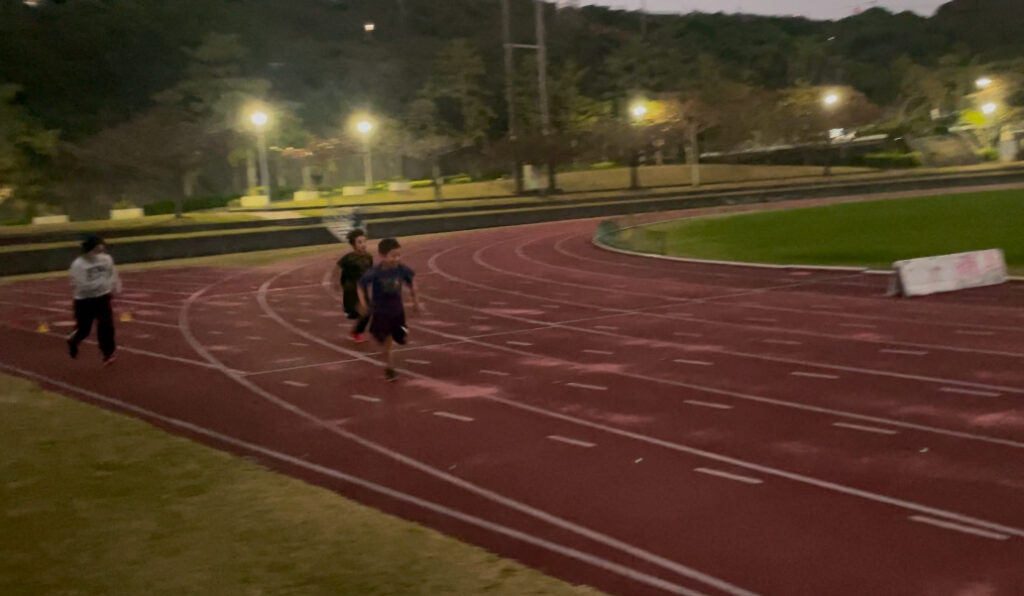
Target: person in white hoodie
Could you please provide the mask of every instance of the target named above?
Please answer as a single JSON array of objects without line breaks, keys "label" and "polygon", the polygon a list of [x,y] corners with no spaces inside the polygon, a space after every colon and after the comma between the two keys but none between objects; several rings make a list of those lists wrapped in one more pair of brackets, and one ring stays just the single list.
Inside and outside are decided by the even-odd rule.
[{"label": "person in white hoodie", "polygon": [[121,292],[121,284],[112,257],[105,253],[103,240],[94,235],[89,235],[81,244],[81,255],[74,260],[69,270],[74,296],[74,313],[76,321],[76,330],[66,339],[72,359],[77,357],[79,343],[90,335],[93,321],[97,322],[97,334],[104,365],[110,364],[115,358],[116,350],[114,320],[111,301],[113,292]]}]

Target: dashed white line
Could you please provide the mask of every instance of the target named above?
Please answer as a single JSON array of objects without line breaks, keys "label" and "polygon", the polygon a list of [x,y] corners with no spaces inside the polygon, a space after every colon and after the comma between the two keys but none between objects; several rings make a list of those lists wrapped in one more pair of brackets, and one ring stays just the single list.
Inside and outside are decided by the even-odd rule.
[{"label": "dashed white line", "polygon": [[990,331],[962,330],[956,330],[955,333],[960,335],[981,336],[994,336],[996,332]]},{"label": "dashed white line", "polygon": [[1001,395],[1001,393],[976,390],[958,388],[954,387],[942,387],[939,391],[949,393],[955,393],[968,395],[986,397],[997,397]]},{"label": "dashed white line", "polygon": [[485,374],[495,376],[501,376],[503,377],[512,375],[511,373],[486,369],[482,369],[478,372]]},{"label": "dashed white line", "polygon": [[760,479],[733,474],[718,470],[703,467],[701,468],[695,468],[694,471],[701,473],[720,477],[724,478],[749,484],[760,484],[764,482]]},{"label": "dashed white line", "polygon": [[619,328],[618,326],[602,325],[595,325],[594,327],[595,329],[610,330],[618,330]]},{"label": "dashed white line", "polygon": [[260,336],[247,336],[246,338],[247,340],[256,341],[261,341],[263,338]]},{"label": "dashed white line", "polygon": [[839,324],[840,327],[855,328],[865,328],[876,329],[878,326],[874,324],[852,323],[843,323]]},{"label": "dashed white line", "polygon": [[375,397],[358,394],[352,394],[350,398],[358,400],[375,403],[381,401],[381,399]]},{"label": "dashed white line", "polygon": [[293,346],[300,347],[308,347],[309,344],[302,342],[291,342],[292,347]]},{"label": "dashed white line", "polygon": [[489,320],[489,317],[480,315],[473,315],[472,314],[471,319],[476,320]]},{"label": "dashed white line", "polygon": [[285,380],[284,384],[295,387],[308,387],[308,384],[303,382],[289,380]]},{"label": "dashed white line", "polygon": [[432,414],[435,416],[451,419],[463,422],[470,422],[474,421],[474,418],[446,412],[441,411],[437,411]]},{"label": "dashed white line", "polygon": [[834,380],[839,378],[839,376],[827,374],[798,371],[794,371],[789,374],[792,376],[804,377],[808,378],[825,379]]},{"label": "dashed white line", "polygon": [[569,438],[556,435],[550,435],[545,438],[551,440],[581,447],[590,448],[595,447],[597,444],[584,441]]},{"label": "dashed white line", "polygon": [[601,350],[585,349],[581,352],[592,354],[603,355],[612,355],[615,353],[611,351]]},{"label": "dashed white line", "polygon": [[559,305],[547,304],[543,305],[541,305],[542,308],[549,309],[559,309],[560,307]]},{"label": "dashed white line", "polygon": [[409,363],[425,365],[431,364],[431,362],[426,360],[414,359],[406,359],[405,361]]},{"label": "dashed white line", "polygon": [[926,355],[929,353],[927,351],[917,350],[893,349],[881,349],[880,353],[892,354],[901,355],[910,355],[919,356]]},{"label": "dashed white line", "polygon": [[309,323],[313,322],[309,319],[305,319],[304,318],[300,319],[297,319],[297,322],[304,323]]},{"label": "dashed white line", "polygon": [[770,344],[785,345],[802,345],[802,342],[793,340],[773,339],[763,339],[762,343]]},{"label": "dashed white line", "polygon": [[849,423],[841,422],[835,422],[833,426],[874,433],[892,435],[898,434],[898,431],[894,430]]},{"label": "dashed white line", "polygon": [[779,320],[775,318],[759,317],[749,317],[745,320],[753,322],[769,323],[773,323]]},{"label": "dashed white line", "polygon": [[607,387],[601,386],[570,382],[565,384],[568,386],[583,389],[598,390],[603,391],[607,390]]},{"label": "dashed white line", "polygon": [[224,332],[222,331],[216,330],[212,330],[208,332],[212,335],[223,335]]},{"label": "dashed white line", "polygon": [[514,341],[506,341],[505,343],[509,345],[520,346],[532,346],[533,344],[528,342]]},{"label": "dashed white line", "polygon": [[674,332],[673,334],[674,336],[685,337],[698,338],[702,337],[702,334],[698,333],[684,332]]},{"label": "dashed white line", "polygon": [[721,404],[712,402],[708,402],[696,400],[684,400],[684,404],[685,403],[696,406],[712,408],[719,409],[733,409],[733,406],[725,404]]},{"label": "dashed white line", "polygon": [[676,363],[692,365],[701,366],[713,366],[714,362],[696,360],[682,359],[675,359],[674,362]]},{"label": "dashed white line", "polygon": [[916,522],[923,523],[946,529],[957,531],[982,537],[998,540],[1007,540],[1009,536],[964,525],[919,515],[909,516],[909,519]]}]

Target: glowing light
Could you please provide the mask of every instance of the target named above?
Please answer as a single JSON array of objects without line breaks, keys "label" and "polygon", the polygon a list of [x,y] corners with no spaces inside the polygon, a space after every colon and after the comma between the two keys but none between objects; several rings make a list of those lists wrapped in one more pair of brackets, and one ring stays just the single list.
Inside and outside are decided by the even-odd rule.
[{"label": "glowing light", "polygon": [[976,80],[976,86],[980,89],[985,89],[992,85],[993,82],[991,78],[987,77],[981,77]]},{"label": "glowing light", "polygon": [[631,108],[631,112],[634,118],[638,120],[643,119],[646,115],[648,111],[647,107],[643,104],[636,104]]},{"label": "glowing light", "polygon": [[268,123],[269,117],[265,112],[261,111],[255,111],[250,117],[252,124],[258,127],[262,127]]},{"label": "glowing light", "polygon": [[998,107],[995,103],[990,102],[983,105],[981,109],[985,115],[992,115],[997,111]]},{"label": "glowing light", "polygon": [[837,104],[840,98],[837,94],[833,93],[829,93],[823,97],[823,104],[827,107],[831,107]]},{"label": "glowing light", "polygon": [[373,130],[373,124],[367,120],[362,120],[357,125],[357,129],[360,134],[367,135]]}]

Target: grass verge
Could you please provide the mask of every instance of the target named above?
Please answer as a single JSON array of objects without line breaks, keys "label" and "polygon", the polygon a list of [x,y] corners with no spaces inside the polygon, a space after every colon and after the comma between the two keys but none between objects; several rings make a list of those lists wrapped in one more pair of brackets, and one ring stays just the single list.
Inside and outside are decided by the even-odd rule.
[{"label": "grass verge", "polygon": [[792,264],[846,265],[887,268],[894,260],[1002,247],[1012,271],[1019,274],[1024,268],[1024,235],[1020,226],[1024,219],[1024,190],[1006,190],[879,201],[870,201],[738,215],[688,219],[645,226],[620,236],[620,247],[681,257],[765,263]]},{"label": "grass verge", "polygon": [[22,379],[0,374],[0,508],[4,531],[0,533],[0,594],[422,594],[569,595],[598,594],[587,588],[577,588],[422,527],[381,513],[323,490],[161,431],[145,423],[45,391]]}]

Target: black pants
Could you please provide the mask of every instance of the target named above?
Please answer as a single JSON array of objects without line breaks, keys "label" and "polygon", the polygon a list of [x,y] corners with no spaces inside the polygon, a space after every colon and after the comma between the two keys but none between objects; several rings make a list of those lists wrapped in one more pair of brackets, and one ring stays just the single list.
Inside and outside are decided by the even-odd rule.
[{"label": "black pants", "polygon": [[94,319],[97,324],[97,332],[100,350],[105,357],[109,357],[116,350],[115,333],[111,300],[111,296],[108,294],[102,297],[74,300],[74,312],[77,325],[74,333],[69,341],[77,346],[83,340],[90,335]]},{"label": "black pants", "polygon": [[370,315],[360,315],[359,310],[360,304],[356,285],[348,285],[342,284],[343,294],[343,304],[346,315],[351,320],[357,320],[352,332],[355,334],[360,334],[364,333],[370,321]]}]

